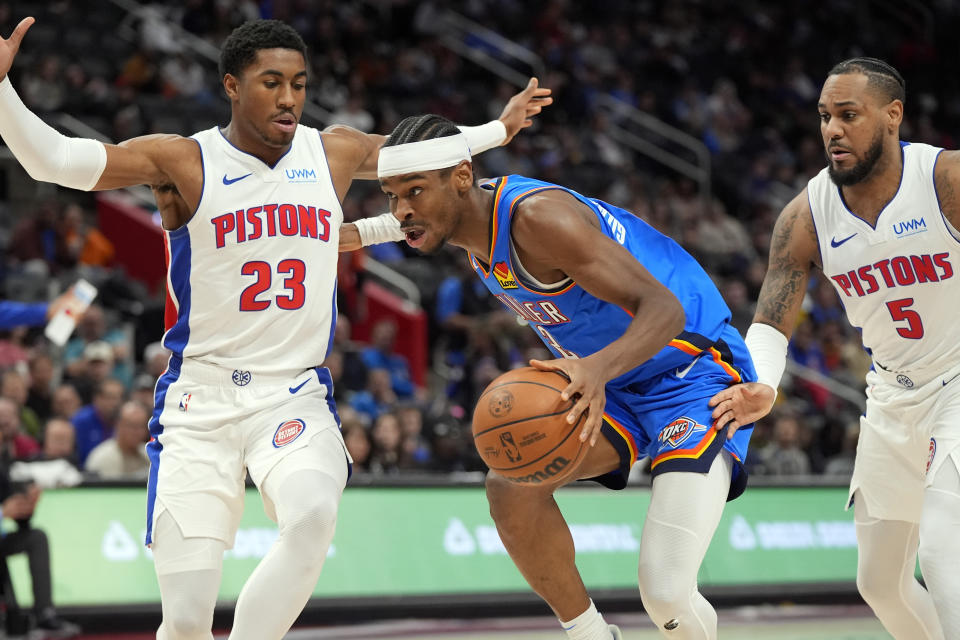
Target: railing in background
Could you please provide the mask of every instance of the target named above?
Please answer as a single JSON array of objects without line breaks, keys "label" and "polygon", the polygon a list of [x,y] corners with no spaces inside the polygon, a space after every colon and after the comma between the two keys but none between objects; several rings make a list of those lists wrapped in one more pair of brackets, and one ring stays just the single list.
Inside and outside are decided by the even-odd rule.
[{"label": "railing in background", "polygon": [[[610,129],[616,141],[696,182],[703,208],[709,206],[711,183],[711,158],[709,150],[704,143],[687,133],[641,110],[603,93],[597,98],[596,107],[610,115]],[[518,87],[526,86],[529,75],[519,69],[524,69],[536,75],[543,81],[547,70],[543,61],[536,53],[453,11],[444,11],[437,15],[436,25],[431,27],[441,43],[452,51]]]}]

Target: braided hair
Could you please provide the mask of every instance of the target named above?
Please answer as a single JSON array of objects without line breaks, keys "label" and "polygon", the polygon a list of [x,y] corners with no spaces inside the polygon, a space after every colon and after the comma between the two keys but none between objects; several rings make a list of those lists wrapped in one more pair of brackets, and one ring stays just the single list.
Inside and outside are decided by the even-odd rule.
[{"label": "braided hair", "polygon": [[838,63],[831,69],[828,75],[838,75],[854,73],[860,73],[868,77],[868,86],[878,90],[888,101],[899,100],[905,104],[905,82],[902,76],[892,65],[878,58],[866,57],[856,57]]}]

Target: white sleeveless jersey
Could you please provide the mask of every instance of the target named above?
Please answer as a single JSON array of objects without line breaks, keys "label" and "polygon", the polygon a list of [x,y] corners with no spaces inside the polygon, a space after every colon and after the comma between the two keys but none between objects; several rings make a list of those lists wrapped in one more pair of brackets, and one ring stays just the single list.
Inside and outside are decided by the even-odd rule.
[{"label": "white sleeveless jersey", "polygon": [[831,181],[826,168],[808,183],[808,197],[816,228],[824,272],[838,292],[851,324],[861,330],[863,343],[871,353],[878,372],[905,387],[919,385],[948,370],[960,360],[960,324],[955,316],[960,300],[960,243],[941,212],[933,178],[934,166],[941,149],[922,144],[901,143],[903,155],[903,173],[898,192],[882,211],[874,227],[848,210],[838,187]]},{"label": "white sleeveless jersey", "polygon": [[289,151],[272,167],[231,145],[216,127],[193,135],[201,150],[204,176],[201,201],[195,214],[185,226],[166,234],[168,257],[168,297],[177,310],[174,324],[169,317],[163,344],[175,354],[243,372],[282,373],[300,371],[319,365],[326,357],[336,320],[336,273],[342,209],[334,189],[319,131],[299,124]]}]

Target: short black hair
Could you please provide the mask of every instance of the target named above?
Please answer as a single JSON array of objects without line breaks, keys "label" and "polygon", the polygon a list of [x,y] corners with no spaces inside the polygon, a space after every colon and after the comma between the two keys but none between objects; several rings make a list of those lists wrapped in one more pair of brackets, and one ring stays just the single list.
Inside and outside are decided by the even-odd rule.
[{"label": "short black hair", "polygon": [[262,49],[283,48],[298,51],[306,58],[306,45],[299,33],[286,23],[273,19],[249,21],[234,29],[224,42],[221,49],[219,67],[221,77],[229,74],[238,77],[245,68],[255,60],[257,52]]},{"label": "short black hair", "polygon": [[383,146],[385,147],[451,136],[461,132],[453,122],[442,116],[434,114],[425,114],[427,115],[411,116],[406,118],[399,123],[390,134]]},{"label": "short black hair", "polygon": [[856,57],[838,63],[831,69],[828,75],[837,75],[855,73],[860,73],[868,76],[868,86],[878,90],[890,102],[894,100],[899,100],[904,104],[906,99],[905,90],[905,81],[896,68],[881,59],[869,57]]}]

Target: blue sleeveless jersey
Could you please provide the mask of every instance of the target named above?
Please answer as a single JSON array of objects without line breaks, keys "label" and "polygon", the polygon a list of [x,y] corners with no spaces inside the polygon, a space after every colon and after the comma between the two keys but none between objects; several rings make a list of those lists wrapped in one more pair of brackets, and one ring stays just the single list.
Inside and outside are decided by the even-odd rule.
[{"label": "blue sleeveless jersey", "polygon": [[518,175],[511,175],[492,180],[481,186],[495,191],[491,234],[490,265],[485,265],[471,254],[471,264],[489,290],[508,308],[529,322],[549,349],[558,357],[584,357],[598,351],[623,335],[632,318],[631,313],[616,305],[597,298],[572,281],[559,290],[545,291],[522,279],[514,265],[510,239],[511,217],[517,206],[529,195],[547,190],[564,190],[590,208],[598,218],[603,233],[626,248],[661,283],[679,299],[686,314],[685,330],[653,357],[609,383],[608,388],[631,387],[669,371],[683,368],[699,355],[708,355],[726,370],[735,382],[741,381],[740,372],[729,364],[721,338],[728,326],[730,312],[721,295],[703,268],[679,245],[631,213],[598,200],[587,198],[567,188]]}]

